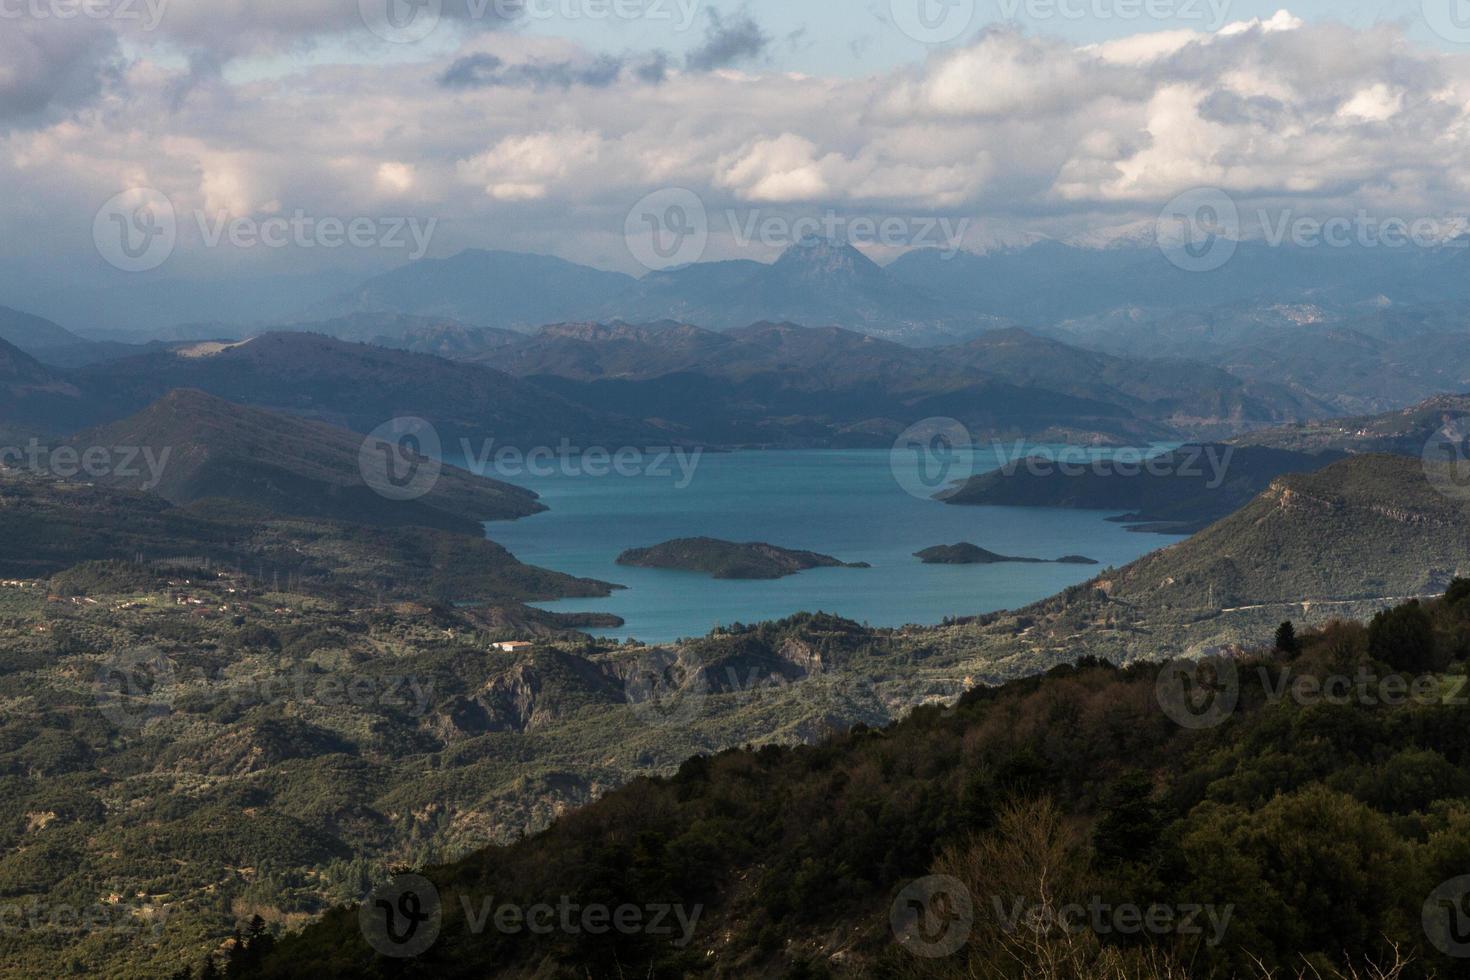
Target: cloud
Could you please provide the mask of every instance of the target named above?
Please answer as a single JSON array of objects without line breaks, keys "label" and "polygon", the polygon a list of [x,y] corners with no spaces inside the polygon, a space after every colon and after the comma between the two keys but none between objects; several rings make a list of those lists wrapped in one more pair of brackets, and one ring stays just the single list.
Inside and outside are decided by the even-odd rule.
[{"label": "cloud", "polygon": [[614,84],[622,74],[625,66],[623,60],[609,56],[599,57],[584,65],[578,65],[568,61],[554,62],[531,62],[509,65],[496,55],[480,52],[459,58],[440,76],[439,85],[451,89],[473,89],[503,86],[556,87],[566,89],[578,84],[601,88]]},{"label": "cloud", "polygon": [[480,185],[489,197],[498,201],[515,202],[540,200],[548,196],[552,186],[574,174],[581,174],[597,163],[601,152],[601,140],[597,134],[581,130],[567,130],[559,132],[540,132],[505,138],[485,152],[458,164],[458,173],[465,182]]},{"label": "cloud", "polygon": [[115,74],[119,55],[116,37],[107,27],[86,23],[62,23],[52,20],[8,20],[0,21],[0,129],[9,126],[42,125],[96,98]]},{"label": "cloud", "polygon": [[735,14],[727,21],[715,8],[708,10],[708,23],[703,43],[687,55],[686,65],[694,71],[711,71],[758,59],[766,53],[773,40],[745,10]]},{"label": "cloud", "polygon": [[[478,32],[444,56],[431,51],[375,64],[305,62],[293,72],[263,75],[221,69],[221,58],[165,58],[146,48],[121,55],[113,32],[9,30],[0,35],[0,241],[0,257],[55,255],[58,269],[92,253],[90,233],[97,206],[125,188],[153,186],[170,195],[179,211],[374,216],[388,209],[441,220],[436,250],[477,245],[551,252],[599,264],[630,266],[621,235],[630,207],[651,191],[676,186],[699,193],[712,215],[711,258],[736,252],[719,234],[725,212],[972,217],[1061,236],[1152,219],[1166,201],[1201,184],[1223,188],[1247,211],[1264,206],[1413,218],[1459,212],[1470,195],[1470,173],[1449,163],[1470,158],[1470,55],[1415,46],[1392,24],[1361,30],[1275,18],[1218,32],[1162,32],[1089,47],[998,29],[903,67],[856,77],[801,75],[768,69],[702,70],[660,54],[601,56],[562,39],[510,31]],[[243,263],[349,262],[355,256],[207,252],[184,220],[173,267],[230,273]],[[316,0],[304,0],[301,13],[271,20],[278,38],[322,23]],[[766,44],[745,43],[699,64],[761,56]],[[738,36],[741,18],[727,16],[711,23],[714,37]],[[223,0],[225,12],[276,7]]]},{"label": "cloud", "polygon": [[282,0],[137,0],[138,6],[156,8],[157,14],[119,22],[119,26],[138,45],[161,41],[190,52],[209,51],[222,61],[244,56],[268,56],[308,50],[329,39],[349,38],[366,47],[382,46],[382,39],[371,33],[369,22],[405,21],[411,17],[436,32],[502,30],[518,21],[518,12],[509,5],[488,0],[442,0],[437,9],[409,0]]}]

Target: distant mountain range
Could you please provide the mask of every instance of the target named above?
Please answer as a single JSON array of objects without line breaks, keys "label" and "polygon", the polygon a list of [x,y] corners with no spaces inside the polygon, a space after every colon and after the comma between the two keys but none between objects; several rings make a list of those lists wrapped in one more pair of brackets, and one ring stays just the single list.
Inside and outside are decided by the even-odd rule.
[{"label": "distant mountain range", "polygon": [[891,274],[850,245],[813,241],[790,246],[774,264],[740,261],[699,264],[636,279],[572,264],[552,257],[469,249],[449,259],[424,260],[372,279],[348,293],[305,311],[310,320],[388,313],[449,318],[476,326],[524,330],[563,320],[620,319],[630,321],[679,320],[719,331],[760,321],[791,321],[813,326],[837,325],[916,345],[956,339],[1004,325],[1005,321],[941,299]]},{"label": "distant mountain range", "polygon": [[[967,343],[919,350],[839,328],[808,329],[788,323],[763,323],[717,333],[681,323],[643,325],[582,323],[549,326],[524,339],[488,334],[483,351],[460,349],[455,356],[493,364],[579,402],[622,415],[665,420],[718,442],[737,443],[781,441],[770,420],[781,419],[788,439],[885,446],[907,425],[933,415],[958,418],[980,437],[1030,436],[1079,441],[1134,442],[1174,436],[1233,433],[1277,419],[1304,420],[1330,415],[1330,407],[1276,385],[1244,384],[1224,371],[1184,361],[1130,360],[1088,352],[1013,329],[987,333]],[[404,343],[419,348],[419,337],[410,334]],[[431,333],[428,344],[439,345],[442,335]]]},{"label": "distant mountain range", "polygon": [[194,388],[236,403],[280,411],[366,432],[396,417],[420,417],[433,421],[450,451],[458,439],[498,441],[521,446],[556,445],[563,438],[594,444],[620,440],[634,442],[667,437],[634,420],[609,417],[489,367],[303,333],[271,333],[238,343],[196,343],[84,368],[69,375],[95,404],[99,423],[143,409],[176,388]]},{"label": "distant mountain range", "polygon": [[368,314],[398,314],[525,331],[559,321],[676,320],[718,330],[764,321],[791,321],[814,327],[836,325],[917,346],[950,342],[1010,324],[1044,331],[1063,323],[1144,311],[1151,317],[1214,315],[1209,311],[1310,305],[1339,314],[1367,308],[1461,307],[1470,296],[1470,236],[1453,234],[1462,224],[1447,223],[1441,240],[1400,247],[1275,245],[1261,238],[1234,244],[1222,267],[1201,274],[1177,268],[1157,245],[1153,225],[1064,241],[1025,235],[1014,245],[977,252],[918,249],[882,267],[846,242],[811,239],[792,244],[773,263],[739,260],[705,262],[635,278],[546,255],[471,249],[446,258],[426,258],[353,283],[341,274],[213,282],[147,280],[93,290],[37,291],[23,282],[10,285],[10,304],[38,312],[91,339],[168,338],[177,324],[221,324],[228,333]]},{"label": "distant mountain range", "polygon": [[[214,306],[204,285],[180,282],[172,287],[190,303],[171,302],[167,284],[127,289],[113,308],[146,302],[152,314],[119,313],[128,333],[110,332],[106,305],[95,315],[78,318],[72,305],[41,299],[72,330],[40,317],[0,309],[0,336],[52,367],[74,368],[146,352],[145,343],[242,339],[279,329],[322,332],[343,339],[501,365],[489,354],[552,323],[680,324],[711,332],[741,331],[759,323],[791,323],[813,328],[837,327],[911,347],[953,347],[1016,326],[1074,347],[1131,360],[1179,359],[1222,369],[1249,383],[1278,386],[1327,414],[1367,414],[1396,409],[1442,392],[1470,390],[1470,350],[1465,310],[1470,297],[1469,237],[1406,248],[1275,247],[1261,240],[1238,243],[1228,263],[1208,273],[1187,272],[1172,265],[1147,232],[1065,242],[1041,239],[980,254],[919,249],[881,267],[849,244],[812,240],[792,245],[773,263],[739,260],[702,263],[636,278],[541,255],[471,249],[448,258],[420,260],[347,287],[331,276],[261,285],[248,303],[237,288],[220,286]],[[513,373],[575,376],[578,369],[553,350],[537,366],[534,343]],[[1208,403],[1182,412],[1215,419],[1222,410]],[[671,372],[683,368],[662,349],[653,362]],[[632,373],[608,362],[601,377]]]},{"label": "distant mountain range", "polygon": [[461,440],[519,446],[700,444],[720,447],[887,446],[909,425],[935,415],[958,419],[979,439],[1125,444],[1233,435],[1244,430],[1326,417],[1331,407],[1271,383],[1242,382],[1225,371],[1183,361],[1128,359],[1090,352],[1016,330],[992,331],[965,343],[938,348],[912,348],[844,329],[763,323],[719,333],[671,321],[645,325],[583,323],[556,325],[525,335],[399,314],[357,315],[312,326],[378,343],[353,342],[317,333],[275,331],[245,339],[158,344],[70,369],[50,368],[16,350],[25,368],[26,411],[34,428],[60,433],[113,422],[142,410],[175,389],[196,389],[232,402],[302,416],[366,433],[395,416],[432,420],[450,451]]}]

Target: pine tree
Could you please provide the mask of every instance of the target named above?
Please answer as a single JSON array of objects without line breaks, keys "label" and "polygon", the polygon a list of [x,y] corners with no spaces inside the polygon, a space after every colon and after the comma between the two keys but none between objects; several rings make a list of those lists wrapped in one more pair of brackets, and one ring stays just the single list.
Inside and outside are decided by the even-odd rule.
[{"label": "pine tree", "polygon": [[1301,652],[1300,642],[1297,636],[1293,623],[1289,620],[1282,623],[1275,633],[1275,650],[1279,653],[1295,657]]}]

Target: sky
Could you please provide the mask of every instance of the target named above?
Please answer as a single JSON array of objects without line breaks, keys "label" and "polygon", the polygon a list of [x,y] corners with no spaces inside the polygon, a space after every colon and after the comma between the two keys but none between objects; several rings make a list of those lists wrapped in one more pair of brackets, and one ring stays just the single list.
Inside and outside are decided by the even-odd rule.
[{"label": "sky", "polygon": [[1467,0],[1259,3],[1248,0],[364,0],[0,0],[0,306],[18,283],[87,288],[119,281],[236,279],[331,270],[363,274],[472,247],[537,252],[635,274],[685,261],[773,255],[810,231],[853,240],[881,262],[915,246],[985,250],[1047,237],[1094,244],[1148,234],[1182,201],[1215,220],[1222,200],[1245,227],[1298,215],[1351,215],[1356,222],[1443,220],[1470,209],[1470,4]]}]

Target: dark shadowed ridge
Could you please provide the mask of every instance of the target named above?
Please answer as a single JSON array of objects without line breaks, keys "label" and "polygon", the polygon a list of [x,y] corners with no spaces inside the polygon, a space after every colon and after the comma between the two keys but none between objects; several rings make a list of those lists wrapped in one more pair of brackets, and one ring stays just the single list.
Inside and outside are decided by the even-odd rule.
[{"label": "dark shadowed ridge", "polygon": [[480,534],[482,521],[523,517],[544,510],[532,492],[452,467],[443,467],[432,487],[419,499],[402,501],[386,499],[365,482],[360,465],[364,438],[341,428],[238,405],[196,390],[174,390],[136,416],[74,437],[73,446],[147,447],[163,465],[158,475],[136,466],[127,474],[108,474],[101,482],[129,489],[148,490],[179,506],[217,497],[259,506],[273,513],[388,526],[418,525]]}]

